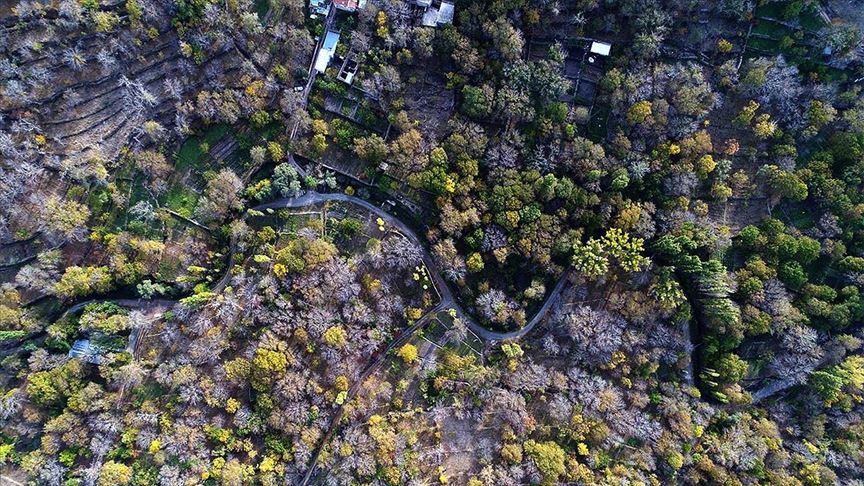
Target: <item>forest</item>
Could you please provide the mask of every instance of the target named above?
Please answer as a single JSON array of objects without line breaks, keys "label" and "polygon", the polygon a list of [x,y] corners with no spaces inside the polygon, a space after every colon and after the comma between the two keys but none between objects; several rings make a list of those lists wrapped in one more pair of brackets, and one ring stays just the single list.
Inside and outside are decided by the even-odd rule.
[{"label": "forest", "polygon": [[0,3],[0,482],[3,486],[360,485],[855,485],[864,484],[864,4],[857,0],[12,0]]}]

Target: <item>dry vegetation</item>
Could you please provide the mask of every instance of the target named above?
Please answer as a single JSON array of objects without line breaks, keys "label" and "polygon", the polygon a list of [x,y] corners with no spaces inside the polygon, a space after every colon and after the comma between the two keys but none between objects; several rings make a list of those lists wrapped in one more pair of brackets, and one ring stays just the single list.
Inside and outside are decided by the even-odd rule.
[{"label": "dry vegetation", "polygon": [[[0,483],[77,486],[224,484],[426,485],[595,484],[858,484],[864,476],[864,356],[864,105],[861,30],[856,1],[774,0],[458,1],[449,20],[411,0],[371,0],[354,9],[286,0],[21,0],[0,6]],[[328,65],[314,68],[323,48],[333,50]],[[594,41],[611,44],[611,56],[598,53]]]}]

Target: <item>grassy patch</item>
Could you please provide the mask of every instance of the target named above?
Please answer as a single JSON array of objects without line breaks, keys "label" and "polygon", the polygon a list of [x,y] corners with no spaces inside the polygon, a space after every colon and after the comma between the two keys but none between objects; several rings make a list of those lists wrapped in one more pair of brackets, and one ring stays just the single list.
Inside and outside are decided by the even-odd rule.
[{"label": "grassy patch", "polygon": [[802,230],[814,227],[815,223],[813,216],[804,206],[796,205],[790,205],[782,208],[781,213],[787,226],[793,226]]},{"label": "grassy patch", "polygon": [[787,2],[769,2],[757,6],[754,14],[758,17],[762,17],[783,18],[784,14],[784,10]]},{"label": "grassy patch", "polygon": [[150,199],[150,194],[144,186],[144,178],[147,176],[143,176],[138,177],[132,182],[131,193],[129,200],[129,207],[134,206],[138,202]]},{"label": "grassy patch", "polygon": [[195,192],[180,184],[174,184],[165,196],[165,206],[174,211],[186,217],[191,217],[197,205],[199,197]]},{"label": "grassy patch", "polygon": [[755,38],[751,37],[748,42],[748,48],[760,52],[758,53],[767,52],[772,54],[776,54],[780,52],[779,43],[773,40],[766,39],[760,38]]},{"label": "grassy patch", "polygon": [[90,209],[92,214],[95,216],[101,215],[102,213],[111,209],[111,202],[110,193],[106,187],[102,186],[97,186],[87,194],[87,205]]},{"label": "grassy patch", "polygon": [[275,121],[277,122],[272,122],[259,129],[258,132],[262,141],[270,141],[275,139],[280,133],[284,132],[286,128],[281,121]]},{"label": "grassy patch", "polygon": [[263,20],[271,7],[270,0],[255,0],[255,4],[254,6],[257,14],[260,20]]},{"label": "grassy patch", "polygon": [[427,339],[438,344],[442,344],[444,336],[449,328],[441,323],[439,319],[433,317],[422,333]]},{"label": "grassy patch", "polygon": [[759,20],[754,26],[752,32],[756,34],[766,35],[775,39],[779,39],[787,35],[791,36],[795,32],[783,25],[778,23],[765,20]]},{"label": "grassy patch", "polygon": [[145,401],[154,400],[166,394],[166,390],[162,386],[157,383],[148,382],[134,389],[132,393],[134,401],[136,407],[140,407]]},{"label": "grassy patch", "polygon": [[[780,19],[785,21],[794,22],[796,19],[802,28],[812,31],[817,31],[827,26],[826,22],[818,13],[817,8],[810,8],[800,5],[800,1],[785,1],[771,2],[758,6],[755,13],[757,17],[767,17]],[[795,17],[794,13],[796,8],[791,8],[793,3],[799,3],[800,11]]]},{"label": "grassy patch", "polygon": [[811,73],[815,73],[820,81],[831,83],[841,83],[848,80],[848,73],[841,69],[810,62],[805,62],[798,66],[803,73],[807,74]]},{"label": "grassy patch", "polygon": [[812,31],[818,31],[828,26],[824,19],[816,13],[815,9],[806,9],[799,17],[800,23],[803,28]]},{"label": "grassy patch", "polygon": [[587,126],[587,137],[593,141],[598,142],[606,138],[608,128],[607,126],[610,110],[608,106],[596,105],[593,111]]},{"label": "grassy patch", "polygon": [[177,170],[192,169],[201,170],[205,169],[202,163],[206,158],[206,154],[202,152],[201,145],[205,143],[211,146],[224,136],[227,130],[227,125],[222,124],[218,124],[211,127],[201,135],[196,135],[188,138],[180,148],[177,154],[175,166]]},{"label": "grassy patch", "polygon": [[129,195],[128,202],[125,206],[115,206],[111,211],[110,225],[117,229],[125,229],[128,220],[127,211],[139,201],[146,199],[146,193],[141,183],[137,180],[131,180],[125,179],[117,182],[117,190],[120,194]]}]

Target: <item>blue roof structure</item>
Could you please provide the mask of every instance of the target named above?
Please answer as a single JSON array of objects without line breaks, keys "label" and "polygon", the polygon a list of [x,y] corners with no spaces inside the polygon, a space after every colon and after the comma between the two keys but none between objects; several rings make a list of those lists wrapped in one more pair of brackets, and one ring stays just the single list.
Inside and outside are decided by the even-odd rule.
[{"label": "blue roof structure", "polygon": [[334,50],[338,42],[340,35],[338,32],[328,31],[324,40],[323,49]]}]

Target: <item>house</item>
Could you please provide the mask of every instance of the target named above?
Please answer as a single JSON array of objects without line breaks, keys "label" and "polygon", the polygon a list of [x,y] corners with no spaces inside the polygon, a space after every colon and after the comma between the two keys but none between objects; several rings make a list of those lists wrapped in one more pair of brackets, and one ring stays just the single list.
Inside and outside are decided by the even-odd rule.
[{"label": "house", "polygon": [[[455,9],[454,4],[444,1],[437,7],[431,7],[431,0],[421,18],[421,25],[429,27],[435,27],[452,23]],[[426,4],[426,2],[422,0],[417,0],[418,7]]]},{"label": "house", "polygon": [[366,0],[333,0],[334,4],[337,9],[349,12],[353,12],[360,8],[364,7],[366,3]]},{"label": "house", "polygon": [[336,47],[340,36],[339,32],[331,31],[327,31],[324,41],[317,55],[314,67],[315,70],[320,73],[324,73],[332,58],[334,56]]}]

